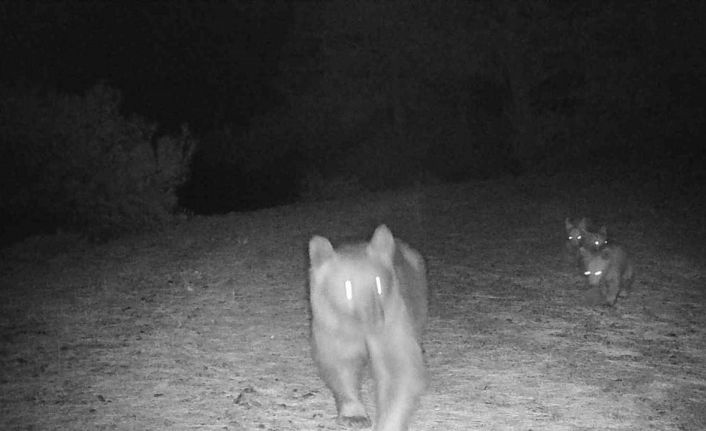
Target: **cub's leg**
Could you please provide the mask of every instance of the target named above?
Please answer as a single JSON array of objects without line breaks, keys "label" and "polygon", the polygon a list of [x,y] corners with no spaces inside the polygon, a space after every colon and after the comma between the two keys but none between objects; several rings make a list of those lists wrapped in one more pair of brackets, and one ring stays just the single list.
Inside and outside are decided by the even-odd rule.
[{"label": "cub's leg", "polygon": [[575,266],[580,269],[583,269],[583,265],[578,245],[574,245],[570,240],[565,243],[565,250],[564,255],[567,263]]},{"label": "cub's leg", "polygon": [[621,281],[619,276],[609,276],[605,283],[606,287],[606,300],[609,306],[613,306],[617,299],[620,289]]},{"label": "cub's leg", "polygon": [[627,270],[626,270],[621,278],[621,290],[619,295],[626,298],[629,296],[632,290],[632,285],[634,278],[634,271],[632,266],[628,266]]},{"label": "cub's leg", "polygon": [[363,338],[346,338],[338,334],[314,330],[313,337],[314,358],[318,366],[320,375],[333,394],[338,412],[337,423],[344,425],[358,428],[371,427],[371,422],[365,411],[365,407],[361,401],[360,392],[362,372],[367,360],[367,352]]},{"label": "cub's leg", "polygon": [[419,398],[426,386],[426,373],[423,361],[422,349],[414,337],[401,331],[396,331],[383,337],[378,337],[369,343],[371,355],[372,370],[376,385],[377,409],[375,431],[403,431],[407,430],[412,415],[416,407]]}]

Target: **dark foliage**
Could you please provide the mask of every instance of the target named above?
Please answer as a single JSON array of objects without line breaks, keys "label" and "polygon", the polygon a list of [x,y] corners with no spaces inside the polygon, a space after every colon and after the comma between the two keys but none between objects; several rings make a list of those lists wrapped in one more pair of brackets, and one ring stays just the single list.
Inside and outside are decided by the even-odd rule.
[{"label": "dark foliage", "polygon": [[194,126],[202,143],[191,165],[193,175],[177,194],[182,204],[199,213],[224,212],[285,203],[298,198],[321,199],[430,181],[454,181],[529,173],[550,174],[569,171],[583,175],[658,176],[681,189],[704,177],[699,164],[689,161],[701,157],[706,113],[700,96],[706,89],[706,57],[703,53],[705,2],[689,0],[603,2],[504,0],[491,2],[403,0],[335,0],[252,2],[243,0],[197,3],[182,0],[138,6],[117,2],[19,2],[0,5],[0,53],[13,61],[2,63],[0,80],[23,78],[50,87],[76,92],[102,79],[123,90],[126,111],[142,113],[173,131],[185,120]]},{"label": "dark foliage", "polygon": [[185,180],[194,142],[186,128],[176,137],[154,137],[156,126],[138,117],[127,119],[119,113],[120,93],[108,87],[99,84],[83,96],[66,95],[55,93],[44,94],[36,90],[5,86],[0,88],[0,130],[2,167],[0,181],[0,215],[7,234],[22,233],[23,227],[32,231],[63,229],[77,230],[98,238],[158,225],[165,222],[177,208],[176,187]]}]

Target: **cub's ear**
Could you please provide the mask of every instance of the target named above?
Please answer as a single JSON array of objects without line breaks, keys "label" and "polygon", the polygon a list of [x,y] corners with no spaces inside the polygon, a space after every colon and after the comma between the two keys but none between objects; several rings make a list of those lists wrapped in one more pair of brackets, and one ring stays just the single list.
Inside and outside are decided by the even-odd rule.
[{"label": "cub's ear", "polygon": [[599,233],[602,235],[607,237],[607,227],[604,225],[600,228]]},{"label": "cub's ear", "polygon": [[571,230],[574,226],[573,225],[569,218],[565,218],[565,227],[567,231]]},{"label": "cub's ear", "polygon": [[589,259],[592,255],[591,251],[583,247],[579,247],[579,252],[582,258],[585,259]]},{"label": "cub's ear", "polygon": [[328,239],[320,236],[313,236],[309,243],[309,251],[310,263],[312,267],[318,267],[333,256],[335,252],[332,245]]},{"label": "cub's ear", "polygon": [[391,261],[395,251],[395,241],[391,232],[384,223],[376,229],[370,242],[367,248],[368,254],[377,255]]},{"label": "cub's ear", "polygon": [[583,217],[578,223],[578,228],[584,231],[588,231],[588,227],[591,223],[590,219]]}]

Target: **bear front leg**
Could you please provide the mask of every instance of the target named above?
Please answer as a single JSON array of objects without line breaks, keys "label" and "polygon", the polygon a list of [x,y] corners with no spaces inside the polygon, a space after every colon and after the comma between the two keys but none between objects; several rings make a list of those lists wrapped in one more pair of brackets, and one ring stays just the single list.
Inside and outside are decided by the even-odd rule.
[{"label": "bear front leg", "polygon": [[426,371],[424,366],[422,350],[416,339],[412,336],[399,331],[393,336],[382,339],[378,342],[371,343],[371,364],[376,386],[377,407],[375,431],[405,431],[417,406],[418,400],[426,386]]},{"label": "bear front leg", "polygon": [[349,339],[331,334],[314,334],[314,358],[318,366],[320,376],[332,392],[335,400],[338,414],[337,423],[356,428],[365,428],[371,426],[371,421],[367,415],[360,397],[360,393],[362,372],[367,360],[367,351],[363,339]]}]

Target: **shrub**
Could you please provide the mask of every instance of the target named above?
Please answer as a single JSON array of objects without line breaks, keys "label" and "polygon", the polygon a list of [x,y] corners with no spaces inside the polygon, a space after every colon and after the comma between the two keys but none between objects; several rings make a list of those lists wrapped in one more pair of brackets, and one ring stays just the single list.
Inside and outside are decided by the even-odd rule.
[{"label": "shrub", "polygon": [[99,83],[83,96],[65,95],[53,93],[43,94],[36,90],[13,87],[0,88],[0,138],[3,142],[0,152],[4,165],[0,179],[0,212],[3,224],[28,225],[71,229],[102,237],[154,226],[167,220],[177,207],[175,188],[186,179],[190,159],[194,148],[194,140],[185,126],[178,137],[164,136],[155,140],[156,126],[139,117],[125,118],[120,113],[120,92]]},{"label": "shrub", "polygon": [[315,201],[341,199],[356,196],[366,191],[356,176],[352,175],[342,175],[329,178],[324,178],[318,170],[311,170],[300,180],[299,189],[299,198],[304,201]]}]

